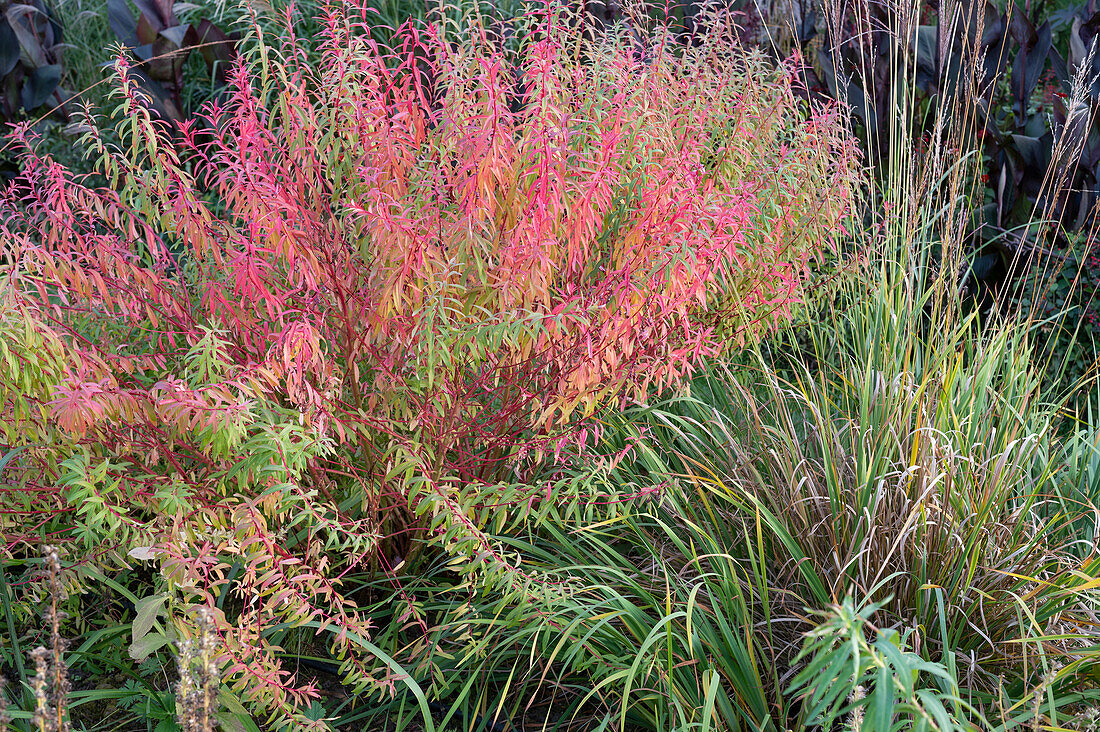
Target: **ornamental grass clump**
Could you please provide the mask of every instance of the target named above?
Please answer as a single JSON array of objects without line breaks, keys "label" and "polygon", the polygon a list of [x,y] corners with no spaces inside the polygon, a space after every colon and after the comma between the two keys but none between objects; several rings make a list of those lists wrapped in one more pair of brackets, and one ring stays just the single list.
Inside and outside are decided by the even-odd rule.
[{"label": "ornamental grass clump", "polygon": [[[889,194],[900,204],[880,212],[880,226],[866,228],[862,255],[798,340],[772,339],[750,359],[716,363],[678,396],[625,414],[605,434],[610,450],[636,445],[615,470],[622,484],[666,483],[656,505],[637,505],[612,527],[567,524],[548,556],[559,573],[585,577],[586,595],[554,617],[570,643],[590,642],[607,662],[605,679],[630,678],[619,724],[648,711],[651,729],[687,729],[712,710],[728,728],[839,729],[852,720],[866,730],[1067,728],[1090,713],[1098,698],[1095,618],[1100,580],[1096,551],[1095,433],[1067,434],[1058,401],[1045,389],[1031,322],[980,313],[966,297],[959,221],[970,215],[965,178],[969,161],[942,156],[901,158]],[[711,698],[708,672],[724,679]],[[670,711],[660,700],[671,695],[684,701]],[[618,614],[629,633],[607,619]]]},{"label": "ornamental grass clump", "polygon": [[349,681],[385,690],[416,683],[372,656],[371,622],[340,582],[349,571],[385,573],[423,551],[447,552],[458,571],[510,580],[517,567],[485,530],[538,520],[552,494],[583,495],[590,483],[528,485],[527,474],[554,475],[554,464],[609,466],[586,458],[597,435],[594,415],[681,382],[703,359],[747,342],[786,320],[805,298],[809,271],[843,237],[856,177],[853,149],[834,110],[805,107],[792,93],[792,73],[736,50],[729,16],[715,13],[693,45],[680,47],[658,27],[639,54],[634,31],[619,26],[597,34],[555,2],[520,19],[522,40],[505,50],[475,21],[460,34],[408,26],[385,48],[370,40],[371,15],[357,3],[325,3],[315,65],[308,65],[288,9],[280,39],[253,27],[223,99],[174,131],[150,111],[124,56],[117,59],[114,122],[121,146],[109,145],[92,116],[84,142],[109,186],[97,187],[37,152],[30,126],[15,129],[24,173],[0,197],[0,235],[11,251],[0,288],[0,429],[16,453],[8,467],[13,484],[0,490],[0,526],[8,543],[29,542],[44,532],[69,540],[76,555],[121,563],[128,548],[154,558],[184,607],[209,606],[223,681],[278,723],[320,726],[296,711],[317,693],[280,663],[270,627],[308,627],[326,636]]}]

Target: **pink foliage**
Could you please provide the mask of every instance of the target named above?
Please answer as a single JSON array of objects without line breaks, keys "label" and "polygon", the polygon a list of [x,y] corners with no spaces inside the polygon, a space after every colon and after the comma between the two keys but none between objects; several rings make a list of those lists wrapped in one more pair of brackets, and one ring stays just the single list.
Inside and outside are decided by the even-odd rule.
[{"label": "pink foliage", "polygon": [[[484,555],[493,553],[472,512],[489,504],[522,511],[546,498],[536,486],[466,506],[461,487],[517,479],[519,466],[594,449],[593,413],[679,383],[703,362],[785,320],[804,296],[811,261],[836,246],[851,199],[852,149],[830,111],[800,112],[784,71],[768,72],[726,50],[721,21],[700,49],[661,47],[652,60],[638,60],[629,41],[586,42],[553,6],[529,18],[530,38],[519,53],[506,53],[475,27],[468,42],[445,43],[438,31],[404,30],[391,50],[377,48],[359,26],[366,10],[337,3],[327,7],[319,63],[307,67],[294,40],[241,55],[226,99],[172,132],[146,109],[119,58],[122,150],[91,134],[111,186],[94,187],[36,152],[27,126],[14,132],[25,147],[24,178],[3,192],[1,232],[16,248],[6,275],[8,310],[64,345],[67,366],[55,373],[39,427],[59,430],[52,448],[33,448],[25,485],[50,484],[67,449],[126,463],[147,497],[187,484],[188,509],[168,517],[149,499],[145,526],[160,548],[164,574],[207,604],[227,582],[225,556],[247,560],[236,587],[261,601],[218,623],[239,688],[273,710],[295,705],[312,694],[279,667],[259,630],[278,622],[320,621],[365,679],[373,670],[356,658],[352,637],[368,635],[369,622],[339,590],[339,572],[407,552],[413,537],[430,534],[456,552],[454,537],[473,537]],[[212,332],[218,331],[216,368],[191,372]],[[276,526],[304,531],[293,550],[276,541]],[[278,449],[257,459],[256,446],[266,433]],[[429,531],[425,500],[446,514]],[[338,508],[340,496],[361,495],[355,509]],[[10,420],[16,406],[8,390],[0,410]],[[300,448],[307,454],[296,468],[289,454]]]}]

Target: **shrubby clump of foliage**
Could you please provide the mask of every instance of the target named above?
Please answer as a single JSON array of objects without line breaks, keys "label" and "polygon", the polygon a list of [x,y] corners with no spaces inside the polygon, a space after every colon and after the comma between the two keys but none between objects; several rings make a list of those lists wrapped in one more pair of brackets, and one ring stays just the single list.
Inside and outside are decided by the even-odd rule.
[{"label": "shrubby clump of foliage", "polygon": [[[376,624],[346,575],[386,576],[420,557],[441,556],[472,583],[536,586],[498,535],[507,527],[534,526],[560,503],[630,499],[629,490],[605,479],[620,458],[595,450],[604,409],[642,401],[683,381],[701,363],[776,328],[804,298],[814,260],[836,250],[854,199],[854,152],[835,113],[798,104],[787,72],[730,49],[730,18],[716,13],[693,45],[676,46],[660,29],[642,46],[628,31],[589,36],[567,9],[552,4],[523,18],[523,43],[506,53],[498,38],[475,23],[458,37],[407,27],[385,48],[370,39],[368,9],[352,2],[323,7],[318,64],[308,66],[289,10],[281,40],[267,37],[255,26],[233,68],[226,97],[175,129],[153,113],[125,55],[117,58],[113,144],[91,124],[83,141],[108,185],[97,187],[36,150],[30,127],[16,128],[23,174],[0,197],[0,231],[10,256],[0,287],[0,426],[10,451],[0,501],[0,525],[10,557],[51,536],[70,563],[105,568],[154,559],[181,631],[203,605],[212,612],[223,681],[273,722],[303,728],[324,724],[301,713],[317,691],[283,664],[275,631],[303,626],[322,634],[352,687],[392,693],[411,682],[371,641]],[[416,598],[399,592],[403,623],[426,624]]]},{"label": "shrubby clump of foliage", "polygon": [[[1090,366],[1055,335],[1077,310],[1011,315],[974,307],[974,219],[983,162],[972,148],[977,98],[935,87],[939,103],[925,117],[919,96],[876,93],[928,84],[928,44],[911,47],[906,37],[967,40],[966,28],[915,26],[916,5],[826,10],[827,37],[846,42],[819,54],[851,99],[863,94],[864,143],[880,142],[872,176],[861,172],[844,109],[802,102],[798,64],[772,64],[737,43],[755,34],[709,6],[595,8],[444,5],[397,29],[378,26],[400,8],[329,2],[310,21],[264,5],[250,6],[226,94],[182,124],[159,117],[126,54],[115,62],[115,112],[85,120],[93,175],[64,168],[26,125],[15,130],[24,175],[0,195],[0,235],[6,254],[0,293],[0,552],[0,727],[112,726],[103,709],[158,731],[228,729],[886,730],[1093,729],[1100,715],[1097,630],[1100,439],[1082,398],[1074,416],[1061,409]],[[1046,291],[1090,313],[1082,266],[1050,283],[1040,276],[1017,294],[1047,308]],[[1022,33],[1021,73],[1052,58],[1017,11],[990,18],[993,41]],[[969,48],[934,46],[975,92],[991,70]],[[120,689],[101,683],[116,670],[129,678]]]}]

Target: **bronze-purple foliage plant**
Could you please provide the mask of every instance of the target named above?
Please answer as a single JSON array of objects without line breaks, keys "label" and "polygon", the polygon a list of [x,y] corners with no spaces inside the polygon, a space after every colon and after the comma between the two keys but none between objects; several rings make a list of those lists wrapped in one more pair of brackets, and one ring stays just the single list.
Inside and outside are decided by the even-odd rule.
[{"label": "bronze-purple foliage plant", "polygon": [[20,112],[36,111],[48,103],[62,106],[68,96],[60,87],[62,76],[62,29],[43,0],[0,0],[0,120],[15,120]]},{"label": "bronze-purple foliage plant", "polygon": [[[1094,225],[1100,199],[1100,125],[1096,124],[1100,94],[1100,57],[1095,48],[1100,16],[1095,0],[1066,8],[1044,19],[1032,16],[1015,0],[1003,11],[991,0],[927,0],[923,4],[892,0],[827,1],[823,3],[780,3],[762,7],[793,8],[790,18],[761,11],[777,32],[763,38],[777,55],[794,55],[801,61],[805,91],[811,97],[840,100],[850,108],[871,160],[882,170],[900,146],[921,139],[934,143],[937,120],[963,128],[952,132],[957,155],[980,154],[979,183],[987,190],[987,200],[978,203],[970,229],[975,247],[1011,259],[1031,252],[1047,234],[1064,244],[1066,232],[1084,232]],[[1018,228],[1035,220],[1049,222],[1041,237],[1037,229],[1021,233]],[[979,265],[988,270],[991,259]]]},{"label": "bronze-purple foliage plant", "polygon": [[236,52],[237,34],[228,34],[208,19],[203,19],[196,23],[183,23],[177,15],[174,0],[133,0],[138,15],[131,12],[128,0],[108,0],[109,23],[118,37],[141,64],[131,72],[141,84],[143,91],[151,96],[152,104],[163,117],[177,121],[185,119],[186,109],[182,97],[184,86],[184,66],[193,51],[198,51],[204,59],[210,72],[218,82],[225,85]]}]

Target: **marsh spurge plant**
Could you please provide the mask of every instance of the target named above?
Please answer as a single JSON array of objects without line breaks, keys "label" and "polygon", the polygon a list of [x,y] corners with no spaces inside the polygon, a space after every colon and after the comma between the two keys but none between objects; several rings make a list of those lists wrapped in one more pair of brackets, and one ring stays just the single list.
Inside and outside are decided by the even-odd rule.
[{"label": "marsh spurge plant", "polygon": [[[782,322],[803,298],[808,267],[842,235],[853,175],[852,149],[830,110],[803,111],[791,93],[789,74],[731,51],[729,20],[718,16],[695,46],[674,49],[659,31],[643,55],[626,32],[586,41],[585,28],[554,3],[531,15],[521,48],[505,54],[476,24],[444,43],[439,30],[399,32],[391,50],[370,42],[365,7],[331,2],[324,6],[319,65],[307,67],[291,22],[277,45],[256,31],[231,75],[229,97],[177,131],[182,150],[144,104],[124,57],[117,62],[117,148],[92,131],[84,140],[110,185],[98,188],[36,152],[30,128],[17,128],[25,173],[0,199],[0,237],[13,248],[0,291],[0,430],[17,450],[15,487],[0,489],[1,522],[8,541],[30,540],[37,529],[61,532],[86,549],[145,547],[186,602],[211,607],[227,683],[282,720],[314,692],[281,667],[267,629],[282,622],[325,630],[351,679],[390,688],[402,682],[362,653],[372,625],[340,587],[339,576],[358,567],[386,572],[428,542],[454,555],[461,570],[510,575],[510,561],[483,533],[484,527],[537,515],[551,488],[523,483],[527,471],[588,449],[596,411],[680,382],[699,362]],[[231,612],[216,601],[230,583],[243,604]]]}]

